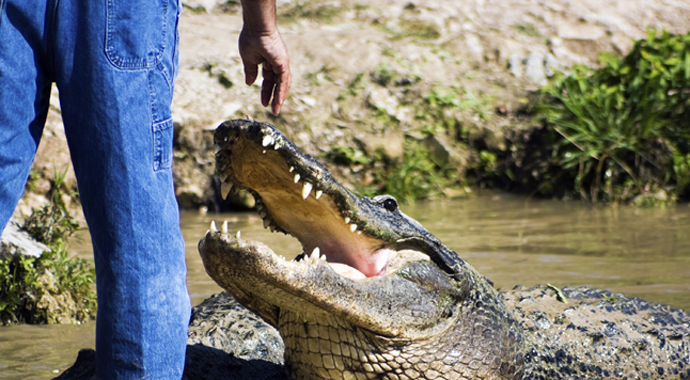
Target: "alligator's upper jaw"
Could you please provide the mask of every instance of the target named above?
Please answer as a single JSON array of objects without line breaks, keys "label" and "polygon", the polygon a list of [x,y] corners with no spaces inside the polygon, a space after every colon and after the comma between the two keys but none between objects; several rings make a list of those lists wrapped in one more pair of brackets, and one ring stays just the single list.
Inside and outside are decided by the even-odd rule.
[{"label": "alligator's upper jaw", "polygon": [[354,208],[359,200],[335,181],[324,167],[311,157],[301,153],[271,125],[243,120],[236,120],[222,124],[216,133],[218,175],[224,183],[223,190],[229,192],[229,185],[249,190],[256,198],[259,211],[266,227],[291,234],[299,240],[307,254],[318,248],[321,255],[325,255],[329,262],[345,264],[353,269],[351,278],[376,276],[383,273],[392,252],[386,248],[387,242],[363,232]]}]

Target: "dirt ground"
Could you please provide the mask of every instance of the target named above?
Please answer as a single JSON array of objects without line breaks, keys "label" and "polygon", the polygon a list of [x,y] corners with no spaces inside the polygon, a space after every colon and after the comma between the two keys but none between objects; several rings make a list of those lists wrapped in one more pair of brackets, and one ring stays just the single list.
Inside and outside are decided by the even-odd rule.
[{"label": "dirt ground", "polygon": [[[433,0],[353,0],[280,1],[278,13],[281,32],[290,52],[293,80],[291,92],[280,116],[275,118],[259,105],[259,85],[245,86],[236,41],[242,24],[237,2],[217,3],[210,1],[188,1],[180,21],[180,67],[172,106],[176,130],[174,169],[178,198],[183,208],[207,207],[214,202],[213,164],[210,143],[213,128],[226,119],[248,116],[275,124],[308,153],[321,157],[335,146],[355,146],[357,142],[377,140],[390,155],[401,154],[401,140],[415,136],[427,127],[419,122],[415,100],[438,88],[453,88],[463,93],[466,107],[459,107],[452,116],[499,143],[506,129],[525,128],[525,122],[516,114],[529,93],[544,83],[553,69],[566,70],[575,63],[595,65],[598,54],[607,51],[624,54],[632,47],[632,40],[643,38],[648,27],[683,34],[690,32],[690,2],[683,0]],[[32,207],[43,205],[55,172],[69,167],[69,158],[55,89],[47,125],[35,164],[30,187],[17,209],[17,214],[29,214]],[[335,170],[347,182],[349,169]],[[70,168],[67,182],[74,186],[74,177]],[[73,209],[78,210],[77,201],[72,201]]]}]

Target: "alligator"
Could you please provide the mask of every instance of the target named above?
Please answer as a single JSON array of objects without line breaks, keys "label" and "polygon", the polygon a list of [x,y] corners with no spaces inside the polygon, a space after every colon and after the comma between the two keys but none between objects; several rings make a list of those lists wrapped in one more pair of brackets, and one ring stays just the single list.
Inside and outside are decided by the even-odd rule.
[{"label": "alligator", "polygon": [[[211,298],[194,308],[184,379],[534,379],[690,379],[690,316],[682,310],[585,287],[557,289],[551,286],[521,287],[499,293],[494,285],[418,223],[404,214],[392,196],[358,197],[337,182],[317,160],[299,150],[272,125],[248,120],[234,120],[223,123],[215,132],[216,166],[224,198],[235,189],[245,189],[255,197],[257,208],[266,228],[297,237],[303,248],[295,260],[286,260],[261,242],[244,239],[240,233],[230,233],[225,222],[219,231],[214,222],[198,247],[208,274],[228,292]],[[93,350],[82,350],[74,366],[62,374],[59,379],[89,379],[94,369]]]},{"label": "alligator", "polygon": [[404,214],[392,196],[358,197],[342,185],[317,160],[301,151],[272,125],[248,120],[232,120],[221,124],[215,132],[216,168],[224,197],[233,189],[245,189],[253,195],[265,228],[294,236],[304,249],[295,260],[287,260],[259,241],[246,240],[214,225],[198,245],[207,273],[225,290],[279,331],[285,344],[284,365],[290,379],[674,379],[690,377],[690,317],[684,311],[587,288],[516,287],[505,295],[494,289],[493,284],[417,222]]}]

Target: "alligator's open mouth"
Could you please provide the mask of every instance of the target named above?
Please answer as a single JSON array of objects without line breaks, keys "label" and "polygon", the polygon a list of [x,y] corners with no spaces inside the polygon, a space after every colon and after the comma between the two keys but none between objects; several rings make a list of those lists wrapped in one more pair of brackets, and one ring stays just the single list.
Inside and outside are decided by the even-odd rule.
[{"label": "alligator's open mouth", "polygon": [[460,303],[447,301],[464,297],[474,280],[463,267],[465,263],[419,224],[401,212],[392,196],[357,197],[338,183],[324,167],[310,156],[301,152],[271,125],[247,120],[235,120],[223,123],[215,132],[217,173],[223,184],[221,189],[224,196],[234,187],[246,189],[253,194],[265,227],[292,235],[300,241],[304,251],[295,263],[282,259],[263,243],[230,236],[225,225],[219,233],[214,225],[198,246],[208,274],[243,304],[277,327],[292,313],[315,316],[311,320],[322,320],[326,314],[342,318],[352,325],[363,326],[382,337],[425,337],[448,327],[453,321]]},{"label": "alligator's open mouth", "polygon": [[[300,241],[305,254],[324,257],[338,273],[353,279],[382,275],[394,251],[389,248],[395,241],[372,222],[373,218],[364,218],[360,209],[361,200],[339,184],[322,165],[308,155],[302,153],[276,129],[269,124],[240,120],[234,120],[221,125],[215,133],[217,173],[222,181],[223,197],[234,187],[249,190],[255,197],[259,214],[263,218],[265,227],[292,235]],[[381,213],[397,206],[391,198],[379,199]],[[366,200],[374,206],[377,200]]]}]

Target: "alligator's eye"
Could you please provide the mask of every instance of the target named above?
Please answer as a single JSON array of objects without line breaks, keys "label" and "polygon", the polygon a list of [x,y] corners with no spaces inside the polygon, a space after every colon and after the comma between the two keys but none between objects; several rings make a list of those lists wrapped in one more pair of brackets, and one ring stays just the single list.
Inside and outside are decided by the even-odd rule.
[{"label": "alligator's eye", "polygon": [[389,199],[391,198],[387,199],[383,202],[383,207],[387,210],[392,212],[396,210],[398,206],[396,201],[393,199]]}]

